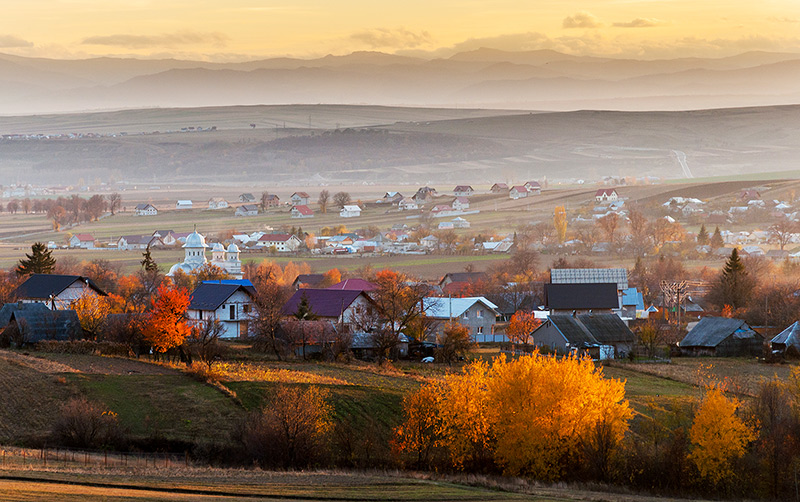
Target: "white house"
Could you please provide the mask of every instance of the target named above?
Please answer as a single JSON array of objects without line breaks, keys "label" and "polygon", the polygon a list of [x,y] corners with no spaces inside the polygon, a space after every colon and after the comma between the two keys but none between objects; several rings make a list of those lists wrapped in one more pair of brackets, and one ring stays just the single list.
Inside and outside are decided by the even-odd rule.
[{"label": "white house", "polygon": [[48,274],[33,274],[13,292],[13,296],[23,303],[41,303],[52,309],[57,310],[69,309],[71,302],[85,295],[107,296],[89,277],[70,275]]},{"label": "white house", "polygon": [[208,209],[212,210],[225,209],[229,207],[228,202],[224,199],[220,197],[215,197],[208,200]]},{"label": "white house", "polygon": [[528,181],[523,185],[529,192],[532,195],[541,193],[541,186],[539,182],[535,181]]},{"label": "white house", "polygon": [[344,218],[355,217],[360,216],[361,212],[361,208],[357,205],[345,205],[340,212],[340,217]]},{"label": "white house", "polygon": [[452,209],[456,211],[462,211],[468,209],[470,206],[468,197],[459,196],[461,197],[456,197],[452,204]]},{"label": "white house", "polygon": [[169,246],[173,246],[178,243],[178,239],[175,233],[171,230],[157,230],[153,232],[152,236],[158,238],[164,245]]},{"label": "white house", "polygon": [[198,326],[205,322],[217,320],[224,327],[220,338],[247,338],[249,329],[249,323],[254,315],[253,303],[256,292],[252,285],[249,281],[205,281],[198,285],[192,293],[187,315],[191,323]]},{"label": "white house", "polygon": [[304,192],[296,192],[291,195],[290,199],[293,205],[308,205],[310,201],[310,197],[308,193]]},{"label": "white house", "polygon": [[470,228],[470,223],[466,219],[459,217],[455,217],[452,221],[454,228]]},{"label": "white house", "polygon": [[595,195],[596,202],[600,202],[611,201],[611,202],[619,200],[619,196],[615,189],[598,189]]},{"label": "white house", "polygon": [[290,211],[291,217],[294,218],[314,218],[314,213],[312,209],[305,205],[300,205],[298,206],[293,206]]},{"label": "white house", "polygon": [[136,206],[134,211],[136,216],[154,216],[158,214],[157,208],[151,204],[146,203],[144,204],[139,204]]},{"label": "white house", "polygon": [[405,197],[399,201],[398,206],[398,210],[415,210],[419,209],[419,206],[415,200],[411,198]]},{"label": "white house", "polygon": [[238,207],[235,212],[235,216],[254,216],[258,215],[258,206],[254,204],[245,204]]},{"label": "white house", "polygon": [[504,342],[508,341],[505,335],[495,335],[495,327],[498,314],[496,305],[483,297],[450,298],[440,297],[427,297],[422,300],[426,318],[437,323],[433,328],[434,332],[441,332],[445,323],[449,321],[457,322],[468,329],[473,340],[480,343],[487,342]]},{"label": "white house", "polygon": [[160,238],[146,235],[129,235],[125,236],[121,236],[116,242],[116,246],[118,250],[141,250],[145,249],[149,246],[153,247],[163,243]]},{"label": "white house", "polygon": [[178,200],[176,203],[176,209],[192,209],[193,205],[192,201],[190,200]]},{"label": "white house", "polygon": [[524,198],[528,197],[529,192],[525,186],[520,185],[518,186],[513,186],[509,191],[509,198],[515,200],[520,198]]},{"label": "white house", "polygon": [[466,197],[471,196],[474,192],[473,187],[466,185],[459,185],[454,188],[454,195],[458,197]]},{"label": "white house", "polygon": [[293,252],[297,250],[302,243],[299,238],[294,235],[282,234],[264,234],[259,239],[256,245],[263,248],[270,248],[274,246],[278,252]]},{"label": "white house", "polygon": [[69,240],[69,247],[72,248],[93,249],[95,246],[95,241],[94,237],[89,234],[83,233],[79,234],[74,234]]}]

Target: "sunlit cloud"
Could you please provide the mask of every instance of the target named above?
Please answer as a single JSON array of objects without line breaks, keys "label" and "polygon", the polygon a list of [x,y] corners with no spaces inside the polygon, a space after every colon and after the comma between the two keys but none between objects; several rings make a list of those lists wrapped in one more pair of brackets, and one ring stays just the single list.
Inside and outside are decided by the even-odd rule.
[{"label": "sunlit cloud", "polygon": [[409,49],[431,44],[432,38],[430,34],[426,31],[415,32],[402,28],[390,29],[380,28],[357,32],[349,36],[349,40],[373,49],[387,48],[398,49]]},{"label": "sunlit cloud", "polygon": [[562,27],[567,29],[574,28],[595,28],[602,27],[604,23],[599,18],[588,12],[582,11],[565,18],[562,23]]},{"label": "sunlit cloud", "polygon": [[0,48],[15,48],[32,47],[33,43],[19,37],[11,35],[0,35]]},{"label": "sunlit cloud", "polygon": [[193,45],[210,44],[216,46],[225,46],[229,40],[228,36],[222,33],[214,32],[209,33],[185,32],[168,34],[152,35],[114,34],[113,35],[97,36],[88,37],[82,40],[82,45],[95,45],[121,47],[136,49],[159,47],[172,47],[182,45]]},{"label": "sunlit cloud", "polygon": [[663,26],[667,23],[659,19],[649,18],[636,18],[627,22],[616,22],[611,25],[615,27],[626,28],[642,28]]}]

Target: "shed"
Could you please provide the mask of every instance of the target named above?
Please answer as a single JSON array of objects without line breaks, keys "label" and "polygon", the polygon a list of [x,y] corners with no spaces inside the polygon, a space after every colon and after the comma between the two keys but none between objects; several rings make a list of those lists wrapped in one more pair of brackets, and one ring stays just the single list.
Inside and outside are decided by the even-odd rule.
[{"label": "shed", "polygon": [[[785,353],[792,346],[794,351],[800,355],[800,321],[796,321],[770,340],[770,347],[773,352]],[[2,311],[0,311],[0,322],[2,322]]]},{"label": "shed", "polygon": [[24,308],[12,311],[6,329],[19,333],[18,345],[32,344],[44,340],[73,340],[82,338],[83,333],[78,316],[74,310],[55,310],[36,308]]},{"label": "shed", "polygon": [[761,354],[764,338],[750,327],[745,321],[739,319],[720,317],[704,317],[698,323],[684,338],[679,345],[682,353],[691,356],[713,356],[722,357],[757,356]]}]

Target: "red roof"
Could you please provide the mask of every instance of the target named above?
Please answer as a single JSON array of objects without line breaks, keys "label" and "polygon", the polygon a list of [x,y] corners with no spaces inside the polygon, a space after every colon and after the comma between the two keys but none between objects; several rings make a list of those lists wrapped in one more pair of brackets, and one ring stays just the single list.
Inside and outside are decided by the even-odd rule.
[{"label": "red roof", "polygon": [[354,291],[373,291],[377,289],[376,285],[370,282],[363,279],[357,278],[344,280],[325,289],[347,290]]},{"label": "red roof", "polygon": [[446,205],[437,205],[433,207],[431,211],[434,212],[447,211],[451,211],[453,207]]},{"label": "red roof", "polygon": [[292,236],[287,234],[263,234],[259,239],[259,241],[268,242],[285,242],[289,240]]},{"label": "red roof", "polygon": [[524,186],[514,186],[510,189],[512,190],[515,190],[520,193],[527,192],[528,192],[528,189]]},{"label": "red roof", "polygon": [[89,234],[83,233],[79,234],[74,234],[74,237],[76,237],[82,242],[94,241],[95,240],[93,236]]},{"label": "red roof", "polygon": [[303,198],[308,198],[310,197],[308,193],[304,192],[295,192],[292,196],[296,195]]},{"label": "red roof", "polygon": [[297,210],[300,214],[305,215],[313,215],[313,211],[306,205],[297,205],[292,207],[292,210]]},{"label": "red roof", "polygon": [[611,195],[615,193],[615,189],[598,189],[596,193],[596,196],[609,195]]}]

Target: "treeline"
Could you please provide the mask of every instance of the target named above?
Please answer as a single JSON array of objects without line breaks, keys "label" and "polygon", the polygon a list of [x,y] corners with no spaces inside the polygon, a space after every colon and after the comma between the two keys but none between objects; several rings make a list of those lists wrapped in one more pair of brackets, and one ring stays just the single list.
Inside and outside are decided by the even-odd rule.
[{"label": "treeline", "polygon": [[76,194],[69,197],[59,197],[55,199],[12,199],[5,206],[5,210],[13,215],[21,211],[26,214],[33,213],[44,213],[53,223],[54,230],[59,230],[61,226],[70,225],[96,220],[106,212],[110,211],[112,215],[120,208],[121,197],[117,192],[106,196],[97,194],[87,198],[83,198]]}]

